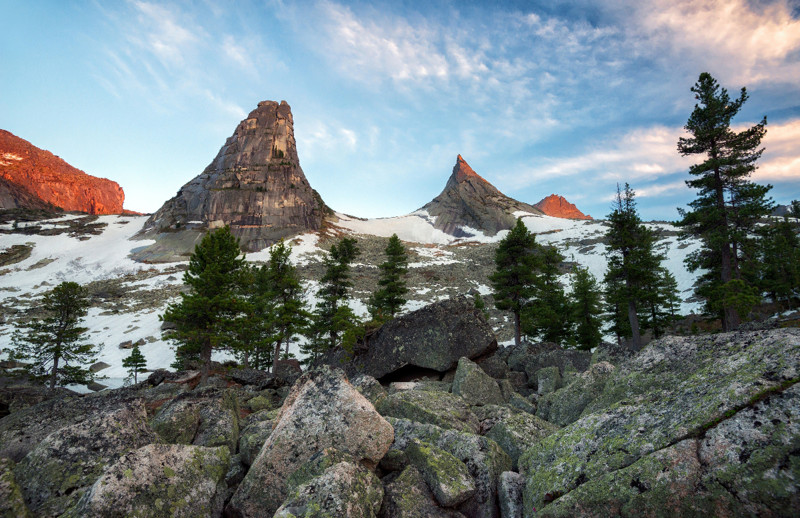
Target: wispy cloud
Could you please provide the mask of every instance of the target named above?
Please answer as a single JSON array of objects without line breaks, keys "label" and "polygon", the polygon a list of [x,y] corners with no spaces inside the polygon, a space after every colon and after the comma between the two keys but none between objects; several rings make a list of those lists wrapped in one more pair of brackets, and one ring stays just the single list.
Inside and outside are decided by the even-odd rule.
[{"label": "wispy cloud", "polygon": [[765,150],[761,160],[761,164],[752,177],[761,182],[795,182],[800,183],[800,154],[797,149],[800,142],[800,119],[794,119],[781,124],[767,124],[767,133],[763,142]]}]

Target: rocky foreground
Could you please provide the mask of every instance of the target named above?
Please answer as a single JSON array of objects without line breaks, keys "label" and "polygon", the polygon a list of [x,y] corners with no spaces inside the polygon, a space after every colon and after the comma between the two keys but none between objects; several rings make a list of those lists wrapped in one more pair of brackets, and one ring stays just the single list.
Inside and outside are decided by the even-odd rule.
[{"label": "rocky foreground", "polygon": [[[583,516],[796,516],[800,496],[800,329],[783,329],[688,337],[667,337],[653,342],[632,357],[609,346],[592,354],[541,344],[499,348],[482,315],[458,300],[444,302],[397,319],[348,358],[337,357],[303,374],[287,366],[279,375],[219,365],[206,385],[198,385],[199,373],[157,371],[139,385],[84,396],[9,385],[0,391],[0,448],[0,516],[215,516],[486,517]],[[450,320],[437,318],[441,312],[453,315]]]}]

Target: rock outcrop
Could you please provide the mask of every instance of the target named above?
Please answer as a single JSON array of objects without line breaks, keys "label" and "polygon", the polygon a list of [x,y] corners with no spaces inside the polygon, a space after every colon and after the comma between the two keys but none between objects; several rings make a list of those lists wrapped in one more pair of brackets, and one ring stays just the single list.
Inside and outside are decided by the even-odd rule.
[{"label": "rock outcrop", "polygon": [[124,191],[117,183],[107,179],[91,176],[67,163],[62,159],[48,151],[43,150],[5,130],[0,130],[0,208],[25,208],[48,209],[52,206],[70,211],[85,212],[91,214],[123,214]]},{"label": "rock outcrop", "polygon": [[575,205],[567,201],[563,196],[552,194],[533,205],[546,215],[559,218],[583,220],[593,220],[591,216],[583,214]]},{"label": "rock outcrop", "polygon": [[474,171],[459,154],[453,171],[442,193],[420,209],[434,219],[434,227],[446,233],[459,237],[471,237],[478,231],[494,236],[499,231],[512,228],[517,218],[512,214],[518,210],[534,214],[542,214],[540,210],[530,205],[513,199],[505,195]]},{"label": "rock outcrop", "polygon": [[239,125],[204,171],[181,188],[178,193],[149,218],[143,229],[144,236],[157,238],[158,243],[139,255],[147,259],[156,259],[171,249],[193,247],[195,242],[185,236],[175,236],[188,232],[196,237],[207,230],[229,225],[234,235],[240,239],[243,249],[250,251],[260,250],[281,239],[303,232],[320,228],[328,209],[317,192],[312,189],[300,166],[294,135],[291,108],[286,102],[262,101]]}]

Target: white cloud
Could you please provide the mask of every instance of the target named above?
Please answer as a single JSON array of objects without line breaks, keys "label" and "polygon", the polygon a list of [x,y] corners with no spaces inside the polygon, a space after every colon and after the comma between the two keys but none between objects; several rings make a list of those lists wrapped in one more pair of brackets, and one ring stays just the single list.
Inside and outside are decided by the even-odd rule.
[{"label": "white cloud", "polygon": [[765,150],[761,158],[759,167],[753,175],[754,180],[765,182],[795,181],[800,183],[800,139],[800,119],[794,119],[781,124],[768,124],[766,136],[762,142]]},{"label": "white cloud", "polygon": [[238,65],[242,69],[250,73],[254,73],[255,71],[253,61],[244,47],[238,44],[233,36],[229,35],[225,35],[222,45],[223,52],[230,60]]},{"label": "white cloud", "polygon": [[166,7],[148,2],[136,0],[131,3],[138,13],[138,18],[144,33],[142,39],[135,38],[134,40],[148,48],[166,66],[183,65],[186,60],[186,54],[192,52],[194,47],[200,40],[199,36],[201,32],[198,27],[186,27],[178,21],[179,15]]}]

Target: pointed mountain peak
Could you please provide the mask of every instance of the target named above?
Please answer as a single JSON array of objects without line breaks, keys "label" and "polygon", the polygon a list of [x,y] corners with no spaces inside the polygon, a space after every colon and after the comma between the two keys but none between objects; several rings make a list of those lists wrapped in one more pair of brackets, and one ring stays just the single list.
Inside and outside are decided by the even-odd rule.
[{"label": "pointed mountain peak", "polygon": [[567,201],[563,196],[552,194],[533,205],[545,214],[549,216],[567,219],[572,219],[589,220],[593,219],[591,216],[583,214],[575,205]]},{"label": "pointed mountain peak", "polygon": [[477,179],[488,184],[489,182],[476,173],[463,158],[459,153],[456,161],[451,178],[453,180],[460,183],[472,179]]}]

